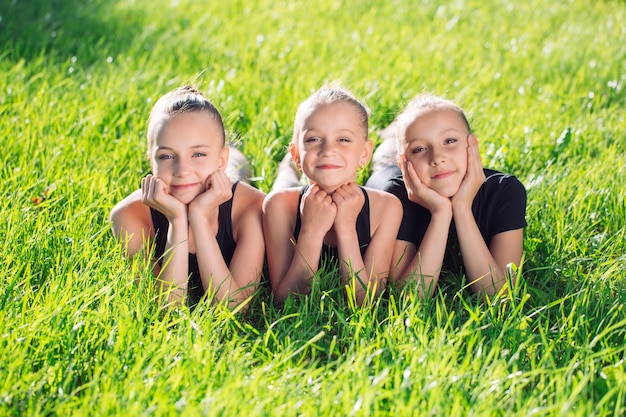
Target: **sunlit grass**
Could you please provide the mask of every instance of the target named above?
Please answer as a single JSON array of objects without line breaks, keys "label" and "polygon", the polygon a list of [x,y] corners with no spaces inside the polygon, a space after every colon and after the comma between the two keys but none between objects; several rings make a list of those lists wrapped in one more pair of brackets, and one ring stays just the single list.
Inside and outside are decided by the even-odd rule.
[{"label": "sunlit grass", "polygon": [[[532,415],[623,415],[626,411],[626,312],[626,230],[624,133],[626,129],[626,5],[619,1],[413,1],[223,2],[100,0],[92,1],[6,1],[0,4],[0,169],[0,249],[2,278],[0,290],[0,415]],[[281,310],[273,307],[267,286],[262,287],[246,313],[233,314],[222,307],[200,305],[196,310],[160,310],[151,279],[147,265],[125,262],[110,233],[107,215],[114,204],[137,187],[149,168],[144,140],[148,110],[162,93],[189,82],[206,92],[224,115],[227,128],[251,162],[255,185],[267,193],[292,133],[296,105],[323,83],[340,80],[372,108],[371,138],[379,142],[377,134],[413,95],[426,90],[454,99],[469,112],[485,165],[517,175],[529,189],[524,259],[518,285],[505,295],[484,302],[463,289],[464,283],[449,277],[433,299],[421,302],[411,290],[390,289],[388,296],[359,309],[346,300],[335,271],[320,272],[310,296],[290,299]]]}]

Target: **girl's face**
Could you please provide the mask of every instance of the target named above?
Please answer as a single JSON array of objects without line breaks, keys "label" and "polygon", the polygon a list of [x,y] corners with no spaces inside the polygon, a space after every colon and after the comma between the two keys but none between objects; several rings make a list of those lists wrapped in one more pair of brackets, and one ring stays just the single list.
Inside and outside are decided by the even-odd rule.
[{"label": "girl's face", "polygon": [[223,132],[220,126],[207,111],[194,112],[177,114],[166,121],[157,136],[156,142],[152,148],[150,157],[153,174],[168,184],[170,194],[186,204],[190,202],[198,195],[204,191],[207,179],[218,169],[225,169],[228,158],[228,148],[223,145]]},{"label": "girl's face", "polygon": [[399,153],[404,153],[406,157],[412,164],[421,182],[445,197],[452,197],[458,190],[467,170],[467,153],[469,130],[460,116],[452,109],[431,109],[419,114],[411,124],[406,128],[404,139],[400,143]]},{"label": "girl's face", "polygon": [[300,167],[311,183],[317,184],[328,193],[334,192],[339,186],[356,180],[357,170],[368,163],[372,150],[372,142],[367,139],[367,133],[363,127],[358,110],[351,104],[342,102],[332,104],[318,105],[304,118],[297,144],[291,143],[290,148],[294,162]]}]

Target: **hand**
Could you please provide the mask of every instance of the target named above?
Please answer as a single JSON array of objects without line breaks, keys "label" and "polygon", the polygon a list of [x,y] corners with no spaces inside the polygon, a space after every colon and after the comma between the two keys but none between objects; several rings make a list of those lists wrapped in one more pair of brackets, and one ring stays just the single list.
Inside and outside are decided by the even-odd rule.
[{"label": "hand", "polygon": [[186,215],[187,209],[186,205],[170,194],[169,193],[169,186],[164,181],[150,174],[143,178],[141,182],[142,198],[142,202],[146,205],[159,211],[171,222],[177,218]]},{"label": "hand", "polygon": [[467,160],[467,171],[456,194],[452,198],[452,202],[453,206],[462,207],[467,207],[471,208],[474,199],[478,191],[485,181],[485,176],[480,158],[477,138],[473,135],[468,135]]},{"label": "hand", "polygon": [[359,186],[353,182],[338,187],[332,195],[332,200],[337,209],[337,213],[334,222],[335,231],[338,233],[348,232],[356,230],[356,222],[359,214],[365,202],[365,198],[363,193]]},{"label": "hand", "polygon": [[213,211],[218,209],[220,205],[232,198],[232,186],[230,180],[223,170],[217,170],[208,177],[205,183],[204,191],[195,197],[189,205],[190,213],[197,213],[207,215]]},{"label": "hand", "polygon": [[409,200],[422,206],[429,210],[431,214],[448,208],[451,209],[451,203],[449,198],[443,196],[436,191],[423,184],[419,178],[412,163],[408,160],[404,154],[398,156],[398,164],[401,170],[404,180]]},{"label": "hand", "polygon": [[310,186],[303,196],[301,202],[300,207],[302,226],[302,230],[313,231],[320,233],[323,237],[332,227],[337,214],[337,208],[330,195],[323,190],[316,184]]}]

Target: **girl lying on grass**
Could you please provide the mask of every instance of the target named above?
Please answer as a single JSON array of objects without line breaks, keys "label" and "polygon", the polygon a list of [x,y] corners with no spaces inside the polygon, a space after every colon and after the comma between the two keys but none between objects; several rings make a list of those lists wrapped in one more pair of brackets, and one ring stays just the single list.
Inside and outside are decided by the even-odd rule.
[{"label": "girl lying on grass", "polygon": [[357,171],[369,162],[373,144],[368,138],[368,109],[349,92],[341,88],[324,87],[300,104],[295,118],[293,139],[289,146],[293,162],[304,173],[310,185],[299,188],[275,190],[266,197],[263,207],[263,220],[270,282],[276,302],[282,303],[290,293],[309,293],[311,281],[324,259],[333,259],[338,262],[342,281],[354,289],[357,303],[361,304],[366,298],[367,293],[375,294],[383,289],[390,270],[394,243],[402,213],[401,203],[391,194],[361,187],[356,183]]},{"label": "girl lying on grass", "polygon": [[158,100],[151,112],[148,127],[148,152],[152,173],[141,180],[141,189],[135,191],[115,206],[111,213],[113,233],[123,246],[125,256],[131,258],[141,251],[149,254],[154,244],[154,272],[168,301],[174,303],[187,302],[194,306],[206,293],[234,307],[250,295],[261,274],[264,258],[264,246],[261,211],[264,194],[243,182],[232,182],[225,172],[229,159],[229,149],[225,144],[225,133],[221,115],[211,102],[198,91],[190,87],[182,87],[165,95]]},{"label": "girl lying on grass", "polygon": [[[485,168],[481,165],[477,139],[471,132],[470,126],[462,109],[452,102],[436,96],[423,95],[413,99],[395,121],[398,154],[397,165],[383,167],[371,176],[366,185],[387,191],[397,196],[402,203],[404,212],[394,252],[395,279],[405,282],[411,281],[417,285],[422,295],[433,296],[441,270],[458,273],[464,268],[473,291],[489,295],[499,292],[507,281],[507,266],[511,263],[520,265],[523,248],[523,230],[525,226],[526,192],[522,184],[513,176]],[[388,145],[376,158],[388,161],[397,148]]]}]

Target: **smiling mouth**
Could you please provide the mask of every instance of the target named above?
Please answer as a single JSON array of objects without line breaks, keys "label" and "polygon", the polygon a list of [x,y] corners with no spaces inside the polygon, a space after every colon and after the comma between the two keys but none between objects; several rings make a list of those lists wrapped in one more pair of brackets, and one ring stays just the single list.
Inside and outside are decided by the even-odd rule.
[{"label": "smiling mouth", "polygon": [[321,169],[336,169],[341,168],[341,166],[332,164],[325,164],[321,165],[317,165],[316,168]]},{"label": "smiling mouth", "polygon": [[191,184],[174,185],[170,185],[170,189],[177,190],[177,191],[190,189],[193,188],[197,187],[198,184],[197,183],[193,183]]},{"label": "smiling mouth", "polygon": [[454,173],[454,171],[444,171],[446,172],[441,172],[437,174],[432,177],[434,179],[443,179],[448,178],[448,177],[453,175]]}]

